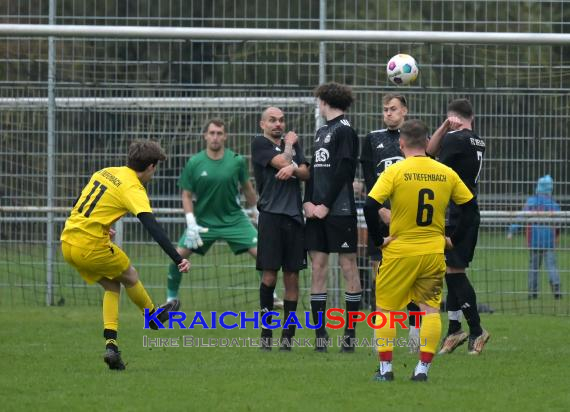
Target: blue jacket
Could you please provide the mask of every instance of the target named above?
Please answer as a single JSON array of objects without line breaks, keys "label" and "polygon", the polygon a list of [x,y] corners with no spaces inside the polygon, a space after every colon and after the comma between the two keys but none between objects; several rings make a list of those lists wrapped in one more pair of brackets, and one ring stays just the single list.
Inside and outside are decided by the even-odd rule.
[{"label": "blue jacket", "polygon": [[[530,223],[526,228],[528,247],[534,249],[550,249],[555,247],[555,240],[557,235],[558,229],[545,223]],[[558,203],[554,201],[550,195],[544,194],[536,194],[528,198],[523,210],[526,211],[560,211],[561,209]],[[512,234],[523,226],[519,224],[512,224],[509,229],[509,233]]]}]

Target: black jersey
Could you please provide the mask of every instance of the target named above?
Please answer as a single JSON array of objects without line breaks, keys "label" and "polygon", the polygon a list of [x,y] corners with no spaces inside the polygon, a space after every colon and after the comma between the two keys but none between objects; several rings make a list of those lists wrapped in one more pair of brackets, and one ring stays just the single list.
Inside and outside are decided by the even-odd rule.
[{"label": "black jersey", "polygon": [[[259,193],[258,207],[259,211],[277,214],[281,214],[291,216],[302,223],[302,206],[300,186],[299,180],[294,176],[287,180],[280,180],[275,177],[278,170],[271,165],[271,160],[276,156],[282,154],[285,148],[285,143],[283,138],[278,146],[267,138],[261,135],[257,135],[252,142],[252,160],[257,189]],[[292,159],[298,164],[307,163],[300,145],[297,142],[293,147],[294,154]]]},{"label": "black jersey", "polygon": [[359,145],[358,136],[345,117],[341,115],[329,121],[316,132],[312,162],[310,172],[309,189],[305,199],[317,205],[325,204],[330,208],[329,215],[334,216],[345,216],[356,215],[356,210],[354,196],[353,183],[356,172]]},{"label": "black jersey", "polygon": [[460,177],[464,183],[471,191],[475,195],[477,195],[477,184],[481,170],[485,148],[485,142],[471,130],[466,129],[446,133],[441,142],[441,148],[439,153],[438,160],[453,169]]},{"label": "black jersey", "polygon": [[389,166],[399,161],[405,159],[401,151],[399,141],[400,134],[399,130],[381,129],[369,132],[366,136],[362,146],[360,158],[361,163],[366,185],[368,192],[372,189],[379,175]]}]

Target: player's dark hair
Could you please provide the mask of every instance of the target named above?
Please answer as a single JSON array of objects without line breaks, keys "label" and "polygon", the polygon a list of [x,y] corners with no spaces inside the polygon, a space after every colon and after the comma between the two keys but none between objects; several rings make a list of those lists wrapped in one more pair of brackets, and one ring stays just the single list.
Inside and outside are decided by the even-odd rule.
[{"label": "player's dark hair", "polygon": [[224,121],[218,118],[211,118],[213,119],[209,119],[205,124],[202,129],[202,134],[204,134],[207,132],[210,125],[213,124],[218,127],[220,127],[224,129],[224,133],[226,130]]},{"label": "player's dark hair", "polygon": [[166,154],[158,142],[147,139],[137,139],[130,144],[128,151],[128,155],[127,166],[132,169],[138,172],[142,172],[146,170],[148,166],[152,164],[156,165],[160,161],[166,160]]},{"label": "player's dark hair", "polygon": [[427,148],[428,127],[420,120],[416,119],[412,119],[404,122],[400,129],[400,134],[401,138],[405,141],[406,146],[410,148]]},{"label": "player's dark hair", "polygon": [[395,94],[389,93],[384,95],[382,100],[384,105],[388,104],[391,100],[396,99],[400,102],[402,106],[408,108],[407,101],[405,97],[406,96]]},{"label": "player's dark hair", "polygon": [[456,99],[451,101],[448,105],[447,110],[449,112],[454,112],[458,114],[462,117],[467,119],[471,118],[474,114],[473,107],[468,99]]},{"label": "player's dark hair", "polygon": [[345,111],[349,108],[354,101],[352,93],[352,89],[348,86],[334,82],[331,82],[320,85],[315,88],[313,93],[316,98],[318,98],[326,103],[331,107]]}]

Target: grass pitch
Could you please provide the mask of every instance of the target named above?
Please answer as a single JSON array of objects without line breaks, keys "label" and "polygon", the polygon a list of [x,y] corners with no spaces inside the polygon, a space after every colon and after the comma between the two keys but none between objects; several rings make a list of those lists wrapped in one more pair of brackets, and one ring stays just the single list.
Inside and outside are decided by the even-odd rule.
[{"label": "grass pitch", "polygon": [[[378,383],[370,380],[378,363],[371,349],[359,348],[355,354],[340,354],[335,346],[326,354],[317,354],[310,348],[296,348],[290,353],[277,352],[261,353],[257,348],[143,348],[143,337],[174,337],[188,335],[208,338],[259,337],[255,330],[194,330],[148,331],[142,329],[142,319],[133,304],[122,302],[119,342],[127,368],[124,372],[109,371],[102,360],[104,350],[100,307],[0,307],[0,330],[1,352],[0,397],[3,411],[22,410],[186,410],[209,411],[229,410],[244,411],[347,411],[396,409],[425,411],[468,410],[567,410],[570,403],[567,372],[570,349],[567,343],[568,319],[563,317],[529,315],[521,316],[497,314],[483,316],[482,321],[493,337],[480,357],[468,356],[464,345],[451,355],[436,357],[427,384],[408,381],[417,358],[402,349],[396,350],[394,358],[395,383]],[[371,337],[371,330],[359,324],[358,337]],[[298,337],[312,337],[311,331],[301,330]]]}]

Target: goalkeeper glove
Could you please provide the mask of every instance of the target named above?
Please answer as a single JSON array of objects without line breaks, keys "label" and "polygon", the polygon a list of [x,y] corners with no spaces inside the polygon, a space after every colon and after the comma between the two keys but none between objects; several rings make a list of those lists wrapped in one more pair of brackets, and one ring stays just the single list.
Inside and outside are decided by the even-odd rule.
[{"label": "goalkeeper glove", "polygon": [[197,224],[193,213],[186,213],[187,228],[186,233],[185,246],[190,249],[196,249],[204,244],[199,234],[208,232],[208,228],[201,227]]}]

